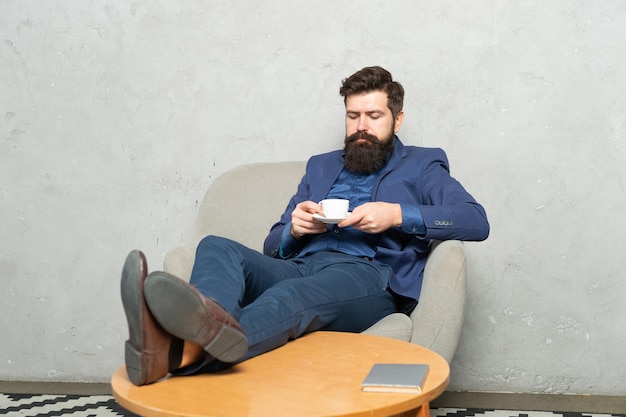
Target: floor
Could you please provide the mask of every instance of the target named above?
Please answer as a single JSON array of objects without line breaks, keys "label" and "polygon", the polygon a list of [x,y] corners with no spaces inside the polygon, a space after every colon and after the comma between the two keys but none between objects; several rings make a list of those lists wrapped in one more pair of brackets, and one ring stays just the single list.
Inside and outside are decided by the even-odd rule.
[{"label": "floor", "polygon": [[[122,416],[135,417],[135,415],[125,410],[117,404],[111,395],[60,395],[38,394],[0,394],[0,417],[36,417],[68,416],[77,417],[100,416]],[[626,417],[626,414],[608,414],[569,412],[557,412],[505,410],[468,409],[448,408],[432,408],[430,417]]]}]

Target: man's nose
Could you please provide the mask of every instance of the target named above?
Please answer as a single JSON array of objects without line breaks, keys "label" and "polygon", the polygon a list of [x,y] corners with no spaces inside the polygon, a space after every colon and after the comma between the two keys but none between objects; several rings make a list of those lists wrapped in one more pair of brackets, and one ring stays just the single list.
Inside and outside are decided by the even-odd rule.
[{"label": "man's nose", "polygon": [[368,128],[366,117],[362,116],[360,116],[358,121],[357,128],[358,131],[363,132],[367,132]]}]

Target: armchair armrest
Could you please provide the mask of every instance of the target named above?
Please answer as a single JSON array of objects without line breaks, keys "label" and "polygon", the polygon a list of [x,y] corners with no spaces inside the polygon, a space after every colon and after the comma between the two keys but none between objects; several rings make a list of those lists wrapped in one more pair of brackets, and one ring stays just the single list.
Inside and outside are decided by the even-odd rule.
[{"label": "armchair armrest", "polygon": [[424,271],[424,280],[418,305],[411,315],[413,323],[413,333],[411,342],[430,348],[440,354],[450,363],[456,350],[464,318],[464,311],[466,295],[466,261],[463,243],[457,240],[433,242],[433,246]]},{"label": "armchair armrest", "polygon": [[198,236],[168,251],[165,256],[163,265],[165,271],[176,276],[186,281],[189,281],[194,263],[195,259],[197,245],[204,236]]}]

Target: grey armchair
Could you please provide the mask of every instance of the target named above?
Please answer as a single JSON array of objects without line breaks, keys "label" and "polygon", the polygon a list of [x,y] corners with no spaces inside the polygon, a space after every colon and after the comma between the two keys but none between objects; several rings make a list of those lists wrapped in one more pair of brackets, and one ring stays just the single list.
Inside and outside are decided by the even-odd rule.
[{"label": "grey armchair", "polygon": [[[273,223],[277,220],[295,191],[305,169],[305,162],[277,162],[242,165],[229,171],[214,180],[205,194],[196,223],[196,235],[186,243],[169,251],[165,256],[164,265],[165,270],[183,279],[189,279],[195,256],[195,248],[202,237],[211,234],[230,238],[255,249],[262,250],[263,241]],[[450,362],[454,356],[463,322],[466,288],[466,264],[463,243],[458,240],[434,242],[426,266],[423,286],[418,305],[410,317],[399,313],[388,315],[363,333],[395,338],[424,346],[438,353]]]}]

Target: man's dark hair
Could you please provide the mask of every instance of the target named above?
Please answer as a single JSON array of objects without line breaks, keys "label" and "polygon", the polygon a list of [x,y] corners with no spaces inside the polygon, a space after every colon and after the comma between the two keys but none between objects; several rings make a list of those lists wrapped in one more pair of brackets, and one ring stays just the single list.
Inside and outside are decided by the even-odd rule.
[{"label": "man's dark hair", "polygon": [[403,104],[404,90],[400,82],[394,81],[390,72],[379,66],[365,67],[344,80],[343,81],[339,91],[340,95],[344,97],[345,104],[347,97],[351,95],[365,93],[380,90],[388,94],[387,106],[391,111],[394,119],[401,110],[402,112]]}]

